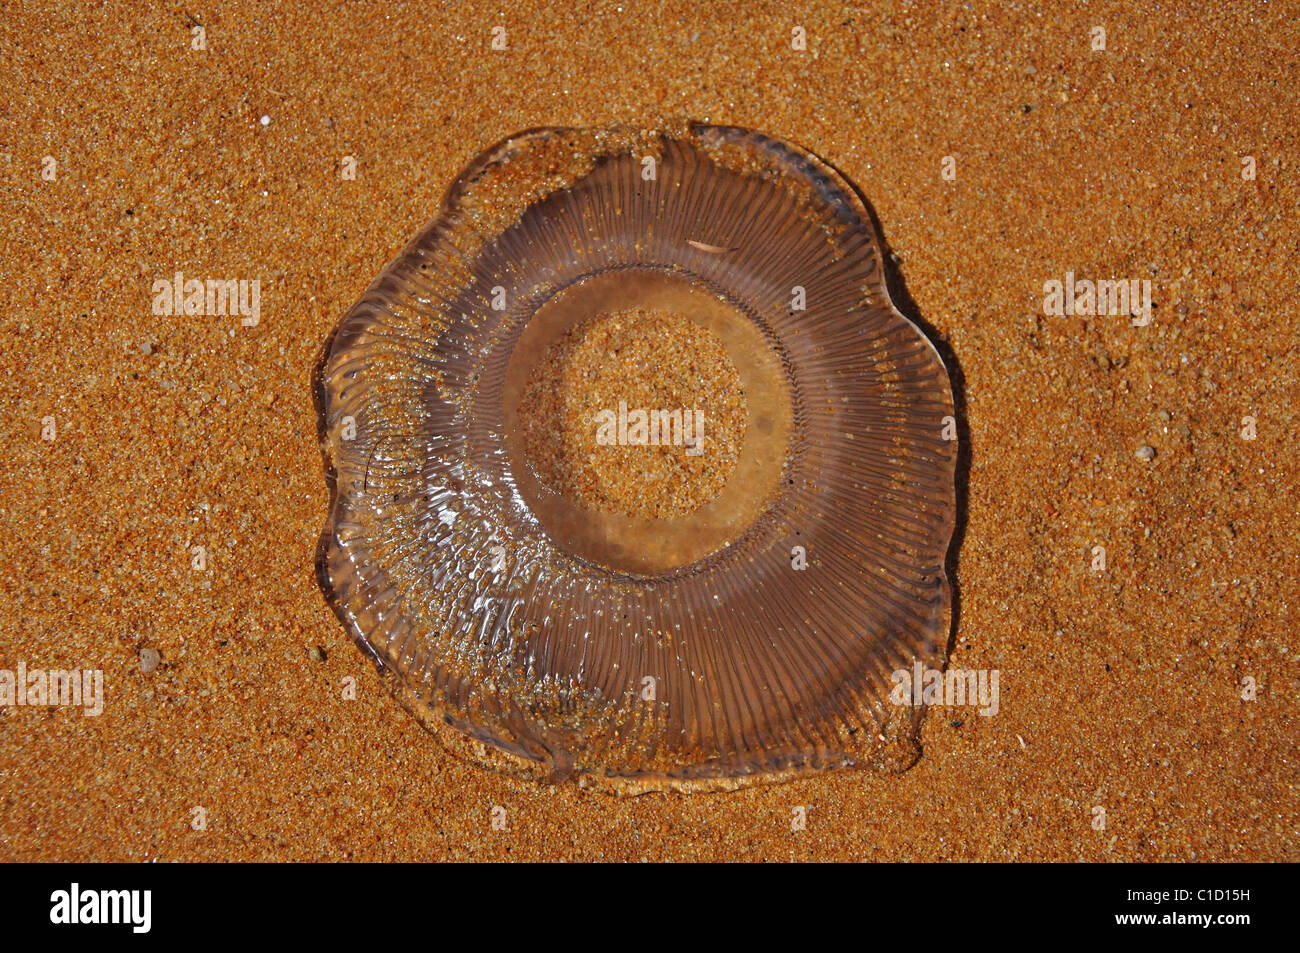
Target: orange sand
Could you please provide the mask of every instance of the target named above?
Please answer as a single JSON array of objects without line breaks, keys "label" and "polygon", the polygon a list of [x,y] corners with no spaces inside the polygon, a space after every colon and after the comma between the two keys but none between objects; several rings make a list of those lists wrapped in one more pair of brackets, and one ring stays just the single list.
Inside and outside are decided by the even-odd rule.
[{"label": "orange sand", "polygon": [[[103,668],[108,703],[98,719],[67,708],[7,707],[0,716],[0,859],[896,859],[1300,859],[1296,510],[1297,314],[1296,54],[1300,24],[1284,4],[1149,15],[1122,3],[971,10],[891,3],[870,14],[847,5],[641,4],[627,0],[568,9],[527,2],[485,14],[472,5],[191,5],[209,48],[191,51],[191,16],[127,3],[7,9],[0,24],[2,228],[0,548],[0,667]],[[384,263],[433,215],[446,184],[482,148],[526,126],[651,123],[664,114],[748,126],[799,142],[836,164],[872,201],[912,303],[957,356],[970,461],[953,665],[1001,671],[1000,713],[934,709],[924,722],[922,760],[903,776],[843,773],[729,794],[625,799],[513,781],[455,761],[391,699],[317,592],[311,563],[327,505],[308,379],[322,341]],[[1152,280],[1153,322],[1043,316],[1043,283],[1065,274]],[[154,316],[152,283],[181,271],[187,277],[261,280],[261,323],[251,328],[228,316]],[[161,667],[141,673],[143,648],[161,652]],[[1106,28],[1106,51],[1090,50],[1090,28]],[[191,570],[192,545],[206,547],[207,570]],[[506,26],[507,51],[488,48],[496,25]],[[807,29],[807,50],[790,49],[795,23]],[[806,807],[807,830],[790,830],[795,806]],[[1257,440],[1241,439],[1244,416],[1257,419]],[[1107,570],[1090,569],[1097,545],[1106,547]],[[45,416],[57,421],[54,442],[40,439]]]}]

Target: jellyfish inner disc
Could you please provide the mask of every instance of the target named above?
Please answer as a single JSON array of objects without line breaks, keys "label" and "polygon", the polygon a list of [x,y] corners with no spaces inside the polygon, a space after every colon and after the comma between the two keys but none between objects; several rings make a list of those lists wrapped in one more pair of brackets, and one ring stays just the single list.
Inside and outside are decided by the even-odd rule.
[{"label": "jellyfish inner disc", "polygon": [[[561,290],[536,309],[517,337],[507,367],[502,395],[502,418],[510,467],[519,493],[555,545],[586,563],[633,575],[655,575],[677,571],[726,547],[745,532],[776,497],[787,462],[793,418],[789,381],[781,358],[756,320],[697,280],[680,273],[640,269],[594,274]],[[616,442],[623,453],[644,451],[648,477],[671,475],[704,481],[700,487],[658,487],[650,500],[638,496],[636,474],[611,474],[598,493],[564,492],[577,482],[556,477],[554,459],[539,467],[537,447],[539,428],[551,422],[539,419],[539,382],[545,384],[558,348],[591,324],[594,316],[633,313],[681,317],[698,326],[676,340],[701,342],[701,364],[714,367],[717,380],[703,381],[703,390],[715,396],[699,407],[691,406],[639,407],[626,404],[595,408],[586,423],[593,432],[579,440],[564,426],[554,431],[553,440],[567,442],[560,456],[589,480]],[[650,428],[671,419],[672,449],[648,445]],[[676,470],[653,472],[660,463],[653,455],[693,451]],[[641,366],[635,374],[642,386],[657,370]],[[664,364],[663,379],[677,378],[679,369]],[[614,504],[619,485],[634,498]],[[619,393],[615,382],[605,380],[604,394]],[[725,454],[726,460],[704,460],[709,453]],[[629,394],[638,392],[629,379]],[[672,350],[665,340],[665,359]]]}]

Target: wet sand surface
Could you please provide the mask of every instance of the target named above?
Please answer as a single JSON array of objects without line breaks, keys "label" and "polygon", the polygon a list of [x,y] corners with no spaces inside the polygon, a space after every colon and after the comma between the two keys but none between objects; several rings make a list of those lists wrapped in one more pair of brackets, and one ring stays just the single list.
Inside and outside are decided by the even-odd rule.
[{"label": "wet sand surface", "polygon": [[[1124,4],[1014,5],[996,12],[890,3],[879,7],[596,3],[554,12],[528,1],[503,8],[225,3],[147,12],[132,4],[8,8],[0,22],[2,196],[0,558],[0,669],[102,669],[104,710],[9,705],[0,710],[0,859],[942,859],[1167,860],[1300,859],[1295,416],[1299,405],[1296,61],[1300,24],[1283,5],[1143,15]],[[802,144],[837,166],[870,200],[893,254],[905,312],[933,329],[961,391],[961,431],[969,461],[956,570],[959,604],[950,665],[1000,671],[999,712],[934,707],[924,720],[921,760],[903,775],[844,772],[727,794],[622,798],[491,775],[444,752],[392,698],[327,606],[313,579],[313,556],[328,504],[309,381],[322,341],[383,265],[436,213],[444,188],[478,151],[519,129],[545,125],[656,124],[666,116],[750,127]],[[1044,314],[1044,282],[1077,278],[1151,281],[1151,321]],[[260,280],[260,317],[154,314],[154,281],[184,277]],[[142,672],[143,649],[160,652],[161,665]],[[492,51],[493,27],[505,27],[506,50]]]}]

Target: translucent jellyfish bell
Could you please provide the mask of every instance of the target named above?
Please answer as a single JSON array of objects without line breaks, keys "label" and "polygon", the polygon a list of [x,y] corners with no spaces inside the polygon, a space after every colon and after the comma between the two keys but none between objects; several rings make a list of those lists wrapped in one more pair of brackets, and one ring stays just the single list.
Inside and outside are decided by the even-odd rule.
[{"label": "translucent jellyfish bell", "polygon": [[[797,147],[743,129],[695,125],[671,131],[539,129],[511,137],[479,156],[450,188],[440,215],[402,251],[338,325],[319,367],[316,398],[334,497],[317,565],[321,583],[342,621],[408,708],[455,751],[512,773],[556,780],[572,777],[621,792],[715,789],[847,765],[901,770],[915,760],[919,708],[890,701],[893,673],[944,664],[951,605],[944,564],[954,525],[956,445],[943,432],[954,406],[945,366],[925,336],[893,307],[883,279],[880,241],[855,190],[826,164]],[[702,456],[673,440],[660,447],[597,446],[587,433],[581,394],[599,392],[611,414],[621,378],[679,411],[704,394]]]}]

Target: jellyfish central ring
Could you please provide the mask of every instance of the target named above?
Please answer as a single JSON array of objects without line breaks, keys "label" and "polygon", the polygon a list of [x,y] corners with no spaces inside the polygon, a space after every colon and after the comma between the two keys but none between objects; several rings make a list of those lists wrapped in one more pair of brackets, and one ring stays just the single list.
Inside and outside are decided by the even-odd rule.
[{"label": "jellyfish central ring", "polygon": [[[557,546],[592,567],[641,576],[680,570],[732,544],[754,526],[770,501],[777,496],[786,467],[793,416],[790,384],[773,340],[753,317],[686,272],[643,268],[594,273],[566,286],[528,316],[511,350],[499,402],[493,392],[482,401],[481,414],[491,416],[494,405],[501,407],[509,477],[514,480],[524,503]],[[737,462],[719,496],[698,509],[669,518],[652,518],[605,512],[580,505],[544,485],[532,472],[522,445],[525,385],[549,346],[593,314],[616,312],[629,306],[688,316],[719,339],[737,372],[748,410],[746,436]],[[713,408],[693,410],[703,419]]]},{"label": "jellyfish central ring", "polygon": [[[948,374],[930,341],[893,306],[883,279],[880,239],[853,188],[826,164],[795,146],[745,130],[698,125],[667,131],[545,129],[513,136],[478,158],[450,189],[440,216],[407,246],[342,321],[325,350],[316,383],[321,432],[334,494],[317,564],[320,581],[336,612],[405,705],[452,749],[489,766],[536,778],[569,778],[618,792],[718,789],[849,765],[899,770],[915,760],[919,707],[890,701],[893,672],[944,663],[951,600],[943,565],[953,530],[955,444],[943,436],[953,411]],[[548,489],[527,467],[520,439],[523,387],[545,348],[585,317],[633,304],[688,316],[720,339],[742,382],[750,417],[736,468],[718,497],[691,513],[663,520],[594,512]]]}]

